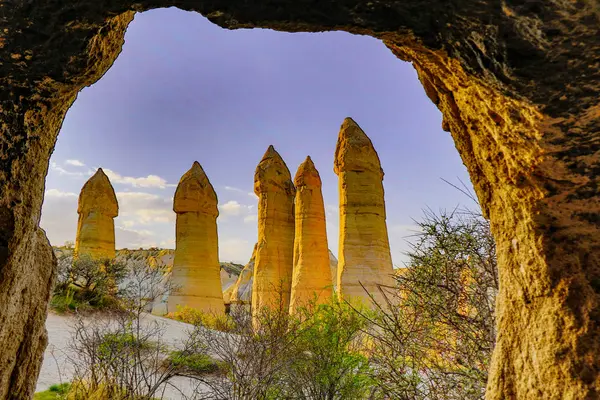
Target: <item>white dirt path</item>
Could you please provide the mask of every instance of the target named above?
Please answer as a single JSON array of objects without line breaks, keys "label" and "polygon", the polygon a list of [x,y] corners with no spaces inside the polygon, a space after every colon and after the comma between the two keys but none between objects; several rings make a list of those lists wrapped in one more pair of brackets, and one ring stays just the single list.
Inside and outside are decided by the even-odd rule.
[{"label": "white dirt path", "polygon": [[[73,376],[73,372],[69,365],[69,356],[73,354],[69,347],[75,321],[75,317],[67,315],[60,315],[50,312],[46,322],[49,340],[36,388],[36,392],[47,390],[51,385],[63,382],[69,382]],[[165,318],[144,314],[144,321],[151,323],[156,321],[164,327],[164,335],[161,339],[170,346],[174,346],[182,341],[191,325]],[[188,378],[176,378],[172,382],[186,394],[191,395],[194,385]],[[185,397],[172,388],[166,388],[164,400],[179,400]]]}]

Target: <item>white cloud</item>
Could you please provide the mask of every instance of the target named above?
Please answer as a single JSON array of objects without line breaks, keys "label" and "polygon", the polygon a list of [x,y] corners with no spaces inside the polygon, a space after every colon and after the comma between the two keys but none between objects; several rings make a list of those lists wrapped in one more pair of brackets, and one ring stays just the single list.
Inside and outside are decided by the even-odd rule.
[{"label": "white cloud", "polygon": [[86,171],[87,172],[79,171],[69,171],[64,168],[60,166],[55,162],[51,162],[50,165],[50,170],[53,171],[57,172],[58,174],[73,177],[86,177],[91,176],[94,171],[90,170]]},{"label": "white cloud", "polygon": [[174,223],[176,216],[172,209],[172,199],[163,197],[153,194],[142,192],[116,192],[120,210],[119,215],[126,218],[130,227],[136,224],[146,225],[156,223]]},{"label": "white cloud", "polygon": [[255,243],[251,243],[247,240],[235,237],[231,238],[219,239],[219,259],[224,262],[232,261],[237,263],[244,264],[248,262]]},{"label": "white cloud", "polygon": [[155,239],[153,231],[147,230],[138,230],[119,227],[115,227],[115,239],[117,248],[125,248],[132,249],[154,247],[159,247]]},{"label": "white cloud", "polygon": [[67,241],[75,241],[78,216],[77,211],[77,200],[78,196],[74,193],[66,192],[56,189],[47,189],[45,194],[40,225],[46,232],[46,233],[52,245],[62,245]]},{"label": "white cloud", "polygon": [[239,203],[240,202],[234,201],[229,201],[223,205],[219,205],[219,210],[221,215],[226,216],[236,216],[240,215],[243,211],[244,206]]},{"label": "white cloud", "polygon": [[50,189],[45,191],[45,197],[62,198],[77,198],[77,194],[70,192],[63,192],[57,189]]},{"label": "white cloud", "polygon": [[255,205],[245,205],[238,202],[239,201],[231,200],[223,204],[219,205],[220,221],[223,221],[234,218],[241,218],[244,222],[249,223],[257,220],[257,211]]},{"label": "white cloud", "polygon": [[257,197],[255,193],[253,192],[249,192],[239,188],[228,186],[224,186],[224,189],[228,191],[245,194],[251,197],[255,198]]},{"label": "white cloud", "polygon": [[122,184],[130,185],[134,187],[149,188],[158,188],[163,189],[167,187],[173,187],[177,185],[172,184],[168,184],[166,180],[156,175],[149,175],[145,177],[135,177],[123,176],[110,169],[103,169],[103,170],[113,184],[117,183]]},{"label": "white cloud", "polygon": [[84,167],[85,165],[84,163],[78,160],[74,159],[69,159],[65,161],[65,164],[77,167]]}]

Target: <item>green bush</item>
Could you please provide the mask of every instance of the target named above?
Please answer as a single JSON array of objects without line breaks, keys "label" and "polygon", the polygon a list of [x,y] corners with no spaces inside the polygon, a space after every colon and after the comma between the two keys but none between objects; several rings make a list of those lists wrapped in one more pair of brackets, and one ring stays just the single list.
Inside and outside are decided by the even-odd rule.
[{"label": "green bush", "polygon": [[222,363],[213,359],[208,355],[200,353],[190,353],[182,351],[172,351],[167,361],[180,371],[200,375],[215,373],[221,371],[223,367]]},{"label": "green bush", "polygon": [[54,400],[65,399],[70,389],[70,383],[63,383],[61,384],[56,384],[51,386],[48,390],[34,394],[34,400]]}]

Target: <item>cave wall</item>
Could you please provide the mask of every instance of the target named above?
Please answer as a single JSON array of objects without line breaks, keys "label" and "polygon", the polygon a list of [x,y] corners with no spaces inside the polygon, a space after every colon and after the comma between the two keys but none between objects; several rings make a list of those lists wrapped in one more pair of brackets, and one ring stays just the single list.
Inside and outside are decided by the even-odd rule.
[{"label": "cave wall", "polygon": [[292,32],[338,30],[378,37],[400,58],[412,62],[427,94],[443,114],[443,128],[451,133],[497,240],[500,280],[498,303],[498,343],[493,357],[487,399],[592,398],[600,397],[600,136],[600,6],[598,1],[525,0],[517,1],[466,0],[342,1],[173,0],[169,1],[85,0],[66,2],[40,0],[36,2],[14,1],[0,3],[0,349],[0,398],[24,399],[32,396],[46,341],[44,320],[56,263],[39,222],[49,158],[65,114],[81,89],[97,81],[121,51],[124,33],[135,12],[168,5],[199,12],[226,29],[265,27]]}]

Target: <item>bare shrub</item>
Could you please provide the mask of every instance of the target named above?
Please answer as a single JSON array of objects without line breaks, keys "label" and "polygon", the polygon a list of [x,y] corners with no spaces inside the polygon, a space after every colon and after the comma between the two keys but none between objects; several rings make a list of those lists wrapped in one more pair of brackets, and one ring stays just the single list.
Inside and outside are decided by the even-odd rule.
[{"label": "bare shrub", "polygon": [[400,304],[396,308],[380,304],[375,313],[366,316],[372,326],[367,332],[373,337],[374,347],[371,356],[375,380],[383,395],[399,399],[484,399],[489,363],[495,342],[494,306],[498,285],[495,245],[488,222],[478,214],[467,210],[440,213],[426,212],[424,219],[418,223],[421,230],[409,254],[410,261],[406,268],[399,270],[396,277],[399,289],[397,299],[388,299],[390,304]]}]

